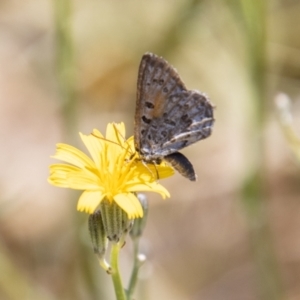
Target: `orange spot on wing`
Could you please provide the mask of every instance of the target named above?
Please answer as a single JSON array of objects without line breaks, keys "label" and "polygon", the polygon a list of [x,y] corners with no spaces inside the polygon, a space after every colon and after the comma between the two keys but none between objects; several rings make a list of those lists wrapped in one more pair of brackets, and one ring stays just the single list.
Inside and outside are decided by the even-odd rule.
[{"label": "orange spot on wing", "polygon": [[153,113],[153,117],[156,118],[161,117],[164,111],[165,105],[165,97],[162,95],[158,95],[155,97]]}]

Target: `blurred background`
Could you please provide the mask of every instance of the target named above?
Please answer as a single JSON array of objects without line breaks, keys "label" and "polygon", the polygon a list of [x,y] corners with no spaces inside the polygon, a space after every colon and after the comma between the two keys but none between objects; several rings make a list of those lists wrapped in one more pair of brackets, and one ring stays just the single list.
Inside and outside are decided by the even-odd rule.
[{"label": "blurred background", "polygon": [[[125,122],[128,136],[133,134],[137,74],[141,56],[148,51],[162,56],[176,68],[188,88],[204,91],[216,106],[214,131],[211,137],[182,151],[193,164],[198,176],[198,182],[190,182],[178,174],[162,182],[171,193],[171,199],[164,200],[153,194],[148,194],[150,209],[147,227],[140,245],[148,260],[141,270],[135,299],[213,300],[300,299],[300,173],[299,169],[300,143],[298,139],[300,120],[300,2],[295,0],[227,0],[121,1],[79,0],[33,1],[0,0],[0,7],[0,196],[0,299],[67,299],[115,299],[111,279],[100,267],[93,253],[87,230],[87,214],[76,212],[76,206],[79,193],[50,186],[47,182],[49,164],[54,163],[55,143],[68,143],[83,149],[78,132],[90,133],[94,127],[104,133],[108,122]],[[129,238],[121,256],[121,271],[126,285],[130,274],[132,259],[132,246]]]}]

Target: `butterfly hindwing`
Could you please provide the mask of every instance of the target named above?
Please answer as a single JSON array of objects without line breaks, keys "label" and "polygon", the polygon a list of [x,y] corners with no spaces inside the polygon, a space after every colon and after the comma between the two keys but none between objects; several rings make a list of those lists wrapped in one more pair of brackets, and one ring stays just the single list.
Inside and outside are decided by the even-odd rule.
[{"label": "butterfly hindwing", "polygon": [[[175,151],[177,151],[194,143],[209,136],[211,133],[213,122],[213,108],[206,96],[197,91],[183,91],[176,97],[176,95],[171,96],[167,103],[168,109],[168,115],[159,119],[154,119],[150,125],[148,130],[148,134],[152,134],[157,146],[160,150],[161,155],[164,156]],[[172,103],[172,98],[177,98],[176,102]],[[153,125],[156,129],[152,129]]]}]

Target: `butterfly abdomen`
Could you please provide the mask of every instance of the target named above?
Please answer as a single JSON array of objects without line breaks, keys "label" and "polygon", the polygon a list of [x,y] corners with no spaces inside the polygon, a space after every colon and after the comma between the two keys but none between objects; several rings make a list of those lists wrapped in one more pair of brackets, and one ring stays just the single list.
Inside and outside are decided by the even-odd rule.
[{"label": "butterfly abdomen", "polygon": [[196,181],[197,176],[196,175],[193,167],[189,160],[182,154],[178,152],[175,152],[164,157],[165,160],[173,166],[175,170],[176,170],[183,176],[187,178],[192,181]]}]

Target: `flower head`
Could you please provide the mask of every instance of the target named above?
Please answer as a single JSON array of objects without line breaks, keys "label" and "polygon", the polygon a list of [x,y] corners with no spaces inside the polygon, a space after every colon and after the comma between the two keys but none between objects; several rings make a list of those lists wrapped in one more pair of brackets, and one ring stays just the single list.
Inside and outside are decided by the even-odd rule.
[{"label": "flower head", "polygon": [[50,174],[48,182],[56,186],[75,189],[84,191],[80,197],[78,202],[77,209],[92,214],[95,210],[104,198],[111,203],[115,202],[119,206],[127,213],[129,219],[135,218],[143,216],[143,211],[140,203],[135,194],[136,192],[149,191],[159,193],[164,198],[170,196],[167,190],[155,180],[158,174],[160,178],[168,177],[174,174],[174,170],[163,162],[159,165],[147,164],[139,159],[134,147],[133,136],[125,141],[125,127],[123,123],[118,124],[108,123],[105,138],[99,131],[94,129],[91,135],[84,135],[80,133],[80,137],[88,150],[92,158],[88,157],[86,154],[74,147],[66,144],[57,144],[57,150],[53,158],[61,160],[69,164],[58,163],[50,166]]}]

